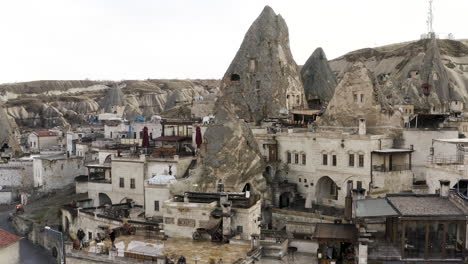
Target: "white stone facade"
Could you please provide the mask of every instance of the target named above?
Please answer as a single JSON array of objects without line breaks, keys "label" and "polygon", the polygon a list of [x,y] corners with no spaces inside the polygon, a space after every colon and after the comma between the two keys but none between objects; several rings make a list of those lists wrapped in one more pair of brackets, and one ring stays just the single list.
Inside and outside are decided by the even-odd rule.
[{"label": "white stone facade", "polygon": [[83,164],[83,159],[80,157],[68,157],[65,155],[57,155],[59,156],[39,157],[34,159],[33,164],[34,187],[41,188],[41,190],[46,192],[55,189],[59,189],[74,182],[75,177],[86,174],[86,168]]}]

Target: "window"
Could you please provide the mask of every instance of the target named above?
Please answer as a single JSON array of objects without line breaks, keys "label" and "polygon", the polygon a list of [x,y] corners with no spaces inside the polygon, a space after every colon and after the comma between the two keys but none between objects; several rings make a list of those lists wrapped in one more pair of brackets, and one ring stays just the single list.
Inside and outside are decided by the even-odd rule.
[{"label": "window", "polygon": [[154,201],[154,211],[159,211],[159,201]]},{"label": "window", "polygon": [[364,156],[365,155],[361,154],[359,156],[359,162],[358,166],[360,167],[364,167]]},{"label": "window", "polygon": [[337,156],[336,155],[332,155],[332,166],[337,166]]},{"label": "window", "polygon": [[358,98],[357,94],[353,94],[353,99],[356,104],[358,102]]},{"label": "window", "polygon": [[364,94],[360,94],[360,102],[362,103],[364,100]]},{"label": "window", "polygon": [[287,163],[290,164],[291,164],[291,153],[289,152],[285,153],[287,154]]},{"label": "window", "polygon": [[299,162],[299,154],[295,154],[295,164],[298,164]]},{"label": "window", "polygon": [[243,226],[237,226],[237,233],[239,234],[243,233]]},{"label": "window", "polygon": [[299,180],[300,183],[302,181],[300,177]]},{"label": "window", "polygon": [[124,188],[124,178],[120,177],[122,178],[119,178],[119,186],[120,188]]},{"label": "window", "polygon": [[304,183],[307,183],[307,179],[304,179]]},{"label": "window", "polygon": [[326,154],[321,155],[323,156],[322,164],[324,165],[328,165],[328,155]]},{"label": "window", "polygon": [[61,170],[65,169],[64,168],[64,165],[62,163],[61,165]]},{"label": "window", "polygon": [[88,232],[88,240],[90,240],[91,241],[93,237],[92,232]]},{"label": "window", "polygon": [[132,178],[130,180],[130,187],[131,189],[135,189],[135,180],[136,179]]},{"label": "window", "polygon": [[349,165],[350,167],[354,167],[355,163],[355,159],[354,154],[349,154]]},{"label": "window", "polygon": [[306,154],[302,154],[302,164],[305,165],[306,165]]}]

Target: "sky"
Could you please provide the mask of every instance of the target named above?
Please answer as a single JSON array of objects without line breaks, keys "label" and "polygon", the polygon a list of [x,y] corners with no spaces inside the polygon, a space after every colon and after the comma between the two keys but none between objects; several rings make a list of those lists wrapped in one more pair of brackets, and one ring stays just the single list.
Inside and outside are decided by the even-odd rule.
[{"label": "sky", "polygon": [[[426,21],[428,8],[428,0],[39,0],[0,0],[0,83],[40,80],[74,80],[81,79],[104,80],[145,79],[220,79],[234,57],[249,27],[267,4],[285,19],[289,29],[291,50],[297,64],[302,65],[317,47],[322,47],[330,60],[353,50],[419,39],[421,34],[427,31]],[[468,8],[468,0],[434,0],[434,28],[437,33],[444,34],[453,33],[456,38],[463,39],[468,38],[465,15]]]}]

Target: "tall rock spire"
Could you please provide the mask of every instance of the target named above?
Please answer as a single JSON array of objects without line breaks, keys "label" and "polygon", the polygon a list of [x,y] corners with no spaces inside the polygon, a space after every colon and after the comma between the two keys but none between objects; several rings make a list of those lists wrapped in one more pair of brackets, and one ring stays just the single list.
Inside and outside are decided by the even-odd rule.
[{"label": "tall rock spire", "polygon": [[288,109],[305,105],[304,91],[297,67],[290,50],[288,28],[283,18],[275,13],[271,7],[266,6],[260,15],[251,26],[245,36],[240,48],[224,76],[221,84],[223,96],[235,106],[235,112],[239,117],[248,121],[259,122],[265,118],[277,116],[286,113]]},{"label": "tall rock spire", "polygon": [[301,71],[301,76],[304,84],[305,96],[310,108],[320,108],[325,103],[330,101],[333,96],[337,83],[336,78],[330,67],[326,56],[322,48],[317,48],[309,58],[302,68]]}]

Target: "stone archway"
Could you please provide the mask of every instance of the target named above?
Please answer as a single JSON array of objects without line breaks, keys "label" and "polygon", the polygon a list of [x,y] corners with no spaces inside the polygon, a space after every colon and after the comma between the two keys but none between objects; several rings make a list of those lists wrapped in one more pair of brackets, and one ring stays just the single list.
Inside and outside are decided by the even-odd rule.
[{"label": "stone archway", "polygon": [[321,202],[325,199],[332,200],[337,200],[338,198],[338,187],[336,183],[329,177],[327,176],[323,176],[317,181],[316,192],[316,199],[318,203],[323,203]]},{"label": "stone archway", "polygon": [[293,196],[291,192],[285,192],[281,194],[279,198],[279,208],[282,208],[289,207],[293,201],[292,202],[292,198]]},{"label": "stone archway", "polygon": [[112,202],[110,198],[107,194],[103,193],[99,193],[98,197],[99,199],[99,206],[102,206],[107,204],[112,205]]}]

